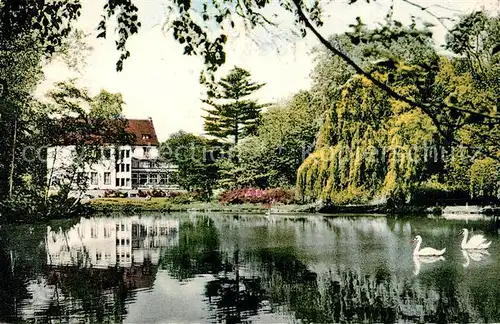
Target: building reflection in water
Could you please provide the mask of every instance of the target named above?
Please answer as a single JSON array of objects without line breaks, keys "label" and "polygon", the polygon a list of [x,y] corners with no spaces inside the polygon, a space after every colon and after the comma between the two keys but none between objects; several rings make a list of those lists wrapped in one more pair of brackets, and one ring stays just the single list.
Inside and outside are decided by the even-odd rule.
[{"label": "building reflection in water", "polygon": [[158,264],[162,248],[172,247],[178,244],[179,220],[150,217],[129,217],[127,218],[94,218],[86,219],[82,218],[80,222],[68,231],[54,230],[48,225],[47,230],[46,244],[47,258],[47,265],[52,266],[73,266],[97,268],[105,268],[118,266],[127,268],[133,265],[140,265],[146,263]]}]

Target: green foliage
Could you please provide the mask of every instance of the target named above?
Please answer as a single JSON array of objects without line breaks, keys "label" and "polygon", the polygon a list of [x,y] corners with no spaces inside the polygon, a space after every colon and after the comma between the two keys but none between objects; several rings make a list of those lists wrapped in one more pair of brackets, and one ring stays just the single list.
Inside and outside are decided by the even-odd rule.
[{"label": "green foliage", "polygon": [[[133,143],[133,135],[126,133],[127,121],[121,114],[123,102],[121,94],[113,94],[103,90],[95,97],[90,96],[87,89],[77,87],[74,80],[69,81],[57,83],[55,89],[49,92],[48,96],[51,100],[49,113],[56,115],[56,118],[52,118],[48,124],[51,135],[49,144],[53,146],[58,145],[75,145],[75,154],[71,164],[64,169],[60,169],[55,173],[49,169],[50,175],[49,186],[74,185],[81,193],[88,188],[88,180],[80,172],[87,167],[101,160],[102,146],[108,143],[113,143],[117,146]],[[115,148],[115,153],[119,152]]]},{"label": "green foliage", "polygon": [[320,132],[317,150],[307,158],[299,169],[297,185],[299,195],[307,199],[320,199],[338,204],[359,203],[366,203],[377,195],[382,194],[398,201],[407,201],[411,195],[414,184],[419,182],[430,166],[424,159],[425,151],[415,149],[430,144],[436,144],[434,138],[436,131],[428,117],[420,111],[391,100],[364,77],[354,76],[343,88],[340,99],[332,110]]},{"label": "green foliage", "polygon": [[[76,21],[80,16],[83,2],[79,0],[57,1],[6,0],[0,4],[0,50],[12,50],[17,51],[18,49],[9,43],[25,34],[33,36],[33,45],[40,52],[50,56],[59,50],[64,44],[64,39],[71,35]],[[104,12],[97,26],[99,33],[97,37],[103,38],[107,37],[107,22],[114,17],[118,21],[116,47],[121,53],[116,65],[118,71],[122,70],[124,60],[128,58],[130,54],[126,47],[126,42],[131,35],[136,34],[141,26],[137,13],[138,9],[131,0],[107,0],[103,8]]]},{"label": "green foliage", "polygon": [[[329,56],[329,51],[321,52],[314,72],[315,80],[313,91],[322,106],[333,106],[327,113],[317,141],[316,150],[299,168],[297,179],[297,190],[304,199],[319,199],[338,204],[363,203],[387,199],[395,203],[422,201],[422,197],[447,197],[469,191],[471,195],[483,194],[496,195],[494,183],[485,181],[486,176],[476,173],[481,169],[492,177],[494,166],[481,162],[484,156],[498,157],[498,127],[495,118],[497,109],[498,87],[493,86],[498,78],[497,60],[491,54],[498,38],[498,19],[476,13],[463,19],[449,34],[447,47],[462,56],[453,58],[439,57],[433,52],[427,31],[419,32],[414,26],[407,30],[388,19],[387,25],[372,31],[359,24],[347,35],[351,43],[343,36],[337,36],[333,41],[346,43],[353,53],[365,53],[359,58],[360,66],[372,71],[372,77],[388,86],[406,100],[395,100],[387,96],[387,92],[363,76],[353,75],[340,68],[345,61]],[[438,189],[428,183],[431,178],[445,187]],[[471,171],[474,164],[477,168],[474,179]],[[392,38],[400,30],[400,37]],[[444,149],[446,157],[440,154]]]},{"label": "green foliage", "polygon": [[106,119],[115,119],[121,117],[124,103],[123,97],[121,93],[111,93],[103,89],[101,89],[100,93],[91,100],[90,103],[91,108],[89,114],[89,116],[93,118]]},{"label": "green foliage", "polygon": [[234,67],[227,76],[223,77],[220,81],[207,91],[207,99],[202,100],[212,108],[204,110],[209,114],[205,118],[204,129],[208,134],[220,139],[233,138],[234,144],[238,144],[239,139],[256,133],[257,128],[260,118],[261,109],[266,105],[259,105],[255,100],[244,99],[265,85],[259,84],[250,80],[250,73],[242,68]]},{"label": "green foliage", "polygon": [[172,163],[178,167],[175,177],[175,182],[188,191],[201,190],[203,193],[204,199],[209,200],[215,187],[218,178],[219,168],[216,162],[219,157],[221,146],[215,141],[208,140],[199,136],[181,131],[171,135],[168,140],[161,144],[160,149],[160,154],[165,161]]},{"label": "green foliage", "polygon": [[312,148],[318,131],[322,121],[322,111],[314,102],[313,96],[309,92],[303,91],[298,93],[285,103],[267,109],[262,115],[262,120],[256,136],[249,137],[239,143],[236,147],[232,148],[229,155],[238,157],[237,163],[229,159],[220,162],[222,173],[221,183],[223,187],[229,189],[249,187],[266,188],[284,187],[289,188],[294,186],[296,181],[296,171]]},{"label": "green foliage", "polygon": [[475,160],[471,167],[470,172],[470,191],[473,196],[486,197],[496,197],[499,195],[500,185],[500,163],[492,158],[486,157],[487,158],[479,159]]}]

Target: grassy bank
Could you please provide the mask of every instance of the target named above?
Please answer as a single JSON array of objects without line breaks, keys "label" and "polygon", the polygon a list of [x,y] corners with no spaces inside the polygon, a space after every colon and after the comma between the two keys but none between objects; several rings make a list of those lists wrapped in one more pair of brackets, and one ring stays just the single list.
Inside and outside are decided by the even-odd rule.
[{"label": "grassy bank", "polygon": [[[152,198],[149,200],[137,198],[98,198],[87,202],[96,212],[109,212],[124,211],[122,212],[147,211],[176,212],[198,211],[203,212],[259,212],[264,213],[269,209],[265,205],[259,204],[228,204],[226,205],[215,202],[194,202],[187,204],[175,204],[171,203],[165,198]],[[315,212],[314,206],[308,205],[276,205],[272,207],[273,213],[292,213]]]},{"label": "grassy bank", "polygon": [[[139,198],[98,198],[84,203],[94,212],[134,212],[147,211],[170,212],[187,212],[191,211],[206,212],[225,212],[248,213],[266,213],[270,207],[262,204],[223,204],[216,202],[194,202],[182,204],[173,203],[166,198],[152,198],[148,200]],[[394,208],[389,208],[383,205],[377,206],[339,206],[315,204],[297,205],[299,204],[277,204],[272,206],[272,210],[273,214],[286,213],[314,213],[318,212],[324,214],[372,214],[401,215],[413,215],[418,216],[430,214],[439,215],[443,214],[444,206],[438,207],[405,205]],[[486,214],[500,214],[500,208],[483,207],[480,211]]]}]

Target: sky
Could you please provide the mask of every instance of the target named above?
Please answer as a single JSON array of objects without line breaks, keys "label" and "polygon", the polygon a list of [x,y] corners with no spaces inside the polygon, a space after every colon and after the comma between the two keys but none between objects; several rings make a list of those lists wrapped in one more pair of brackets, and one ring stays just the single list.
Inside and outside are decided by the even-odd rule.
[{"label": "sky", "polygon": [[[203,133],[203,106],[200,100],[203,96],[203,89],[199,82],[199,77],[202,66],[200,58],[183,55],[183,49],[170,34],[162,32],[162,26],[169,16],[166,10],[169,0],[134,0],[139,9],[139,18],[143,25],[139,33],[130,38],[127,45],[132,56],[124,62],[123,72],[116,72],[115,65],[120,53],[116,51],[113,36],[105,40],[96,38],[98,22],[103,11],[104,0],[83,0],[82,14],[77,26],[90,35],[87,40],[92,49],[87,58],[85,69],[80,73],[70,70],[62,62],[55,60],[44,67],[45,79],[37,89],[37,95],[41,97],[57,82],[75,78],[80,86],[88,88],[91,94],[97,94],[101,89],[122,93],[125,101],[124,113],[127,118],[152,118],[160,141],[166,140],[170,134],[182,130],[199,134]],[[227,44],[227,63],[219,71],[222,75],[235,65],[250,71],[253,80],[267,84],[254,95],[261,102],[275,102],[289,97],[301,89],[308,89],[311,83],[310,74],[314,64],[311,49],[319,44],[311,34],[304,38],[287,41],[281,37],[287,35],[291,22],[285,19],[280,20],[280,36],[271,39],[258,31],[250,34],[241,28],[232,33]],[[324,25],[320,30],[324,36],[344,32],[357,16],[370,25],[383,21],[392,0],[380,0],[367,4],[362,0],[353,5],[348,5],[346,0],[331,0],[324,8]],[[434,12],[450,16],[484,8],[498,12],[500,0],[412,0],[422,6],[439,5],[453,10],[444,10],[439,7],[433,7]],[[446,29],[432,17],[399,0],[395,0],[394,17],[407,23],[411,14],[416,15],[437,25],[433,30],[437,44],[443,44]],[[256,44],[255,39],[261,40]]]}]

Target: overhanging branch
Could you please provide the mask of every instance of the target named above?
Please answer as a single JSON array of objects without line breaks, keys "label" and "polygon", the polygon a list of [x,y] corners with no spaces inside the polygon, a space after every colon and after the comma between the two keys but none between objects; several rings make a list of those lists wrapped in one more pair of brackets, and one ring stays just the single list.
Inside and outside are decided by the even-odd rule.
[{"label": "overhanging branch", "polygon": [[[328,40],[323,37],[305,14],[300,0],[293,0],[300,21],[304,23],[306,27],[310,30],[325,47],[333,53],[338,56],[350,66],[359,74],[364,76],[380,89],[387,93],[391,97],[407,104],[414,108],[419,108],[430,118],[437,129],[440,135],[454,143],[462,145],[465,144],[459,141],[453,136],[450,137],[448,133],[444,130],[436,115],[432,113],[432,106],[425,104],[421,104],[417,102],[399,94],[390,87],[376,78],[370,73],[361,68],[360,66],[345,53],[333,46]],[[443,102],[437,105],[434,105],[434,108],[438,108],[438,110],[447,109],[469,114],[479,117],[495,120],[495,122],[489,124],[498,124],[500,121],[500,116],[492,116],[458,107],[448,106]],[[483,151],[483,153],[500,161],[500,157],[487,151]],[[473,147],[470,145],[465,145],[468,147]]]}]

